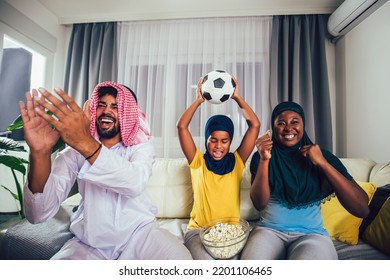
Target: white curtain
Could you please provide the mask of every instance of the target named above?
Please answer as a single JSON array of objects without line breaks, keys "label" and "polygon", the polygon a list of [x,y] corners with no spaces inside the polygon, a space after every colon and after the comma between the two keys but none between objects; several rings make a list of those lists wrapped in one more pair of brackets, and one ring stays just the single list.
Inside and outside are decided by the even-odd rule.
[{"label": "white curtain", "polygon": [[[272,22],[272,17],[234,17],[230,18],[219,18],[123,22],[119,23],[119,32],[118,82],[130,87],[135,91],[140,106],[145,113],[150,123],[155,142],[157,157],[183,157],[177,136],[176,122],[185,109],[192,103],[196,96],[196,86],[200,78],[213,70],[223,70],[237,77],[240,87],[241,94],[247,102],[255,111],[263,124],[268,127],[270,111],[269,84],[269,51]],[[231,151],[235,150],[247,128],[247,125],[235,101],[229,100],[221,105],[217,105],[206,102],[201,105],[191,122],[190,129],[197,146],[204,152],[204,126],[208,118],[215,114],[225,114],[232,118],[235,126],[235,132]],[[264,133],[265,128],[259,132]]]}]

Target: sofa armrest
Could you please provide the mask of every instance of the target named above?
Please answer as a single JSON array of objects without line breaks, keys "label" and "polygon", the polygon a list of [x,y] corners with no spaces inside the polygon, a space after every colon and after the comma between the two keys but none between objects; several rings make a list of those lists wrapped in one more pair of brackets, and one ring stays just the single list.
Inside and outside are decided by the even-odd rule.
[{"label": "sofa armrest", "polygon": [[0,253],[0,259],[23,260],[46,260],[51,258],[64,245],[66,241],[73,237],[73,235],[69,230],[70,220],[70,216],[72,213],[72,207],[60,207],[59,211],[54,217],[43,223],[39,224],[31,224],[25,218],[5,231],[1,240]]}]

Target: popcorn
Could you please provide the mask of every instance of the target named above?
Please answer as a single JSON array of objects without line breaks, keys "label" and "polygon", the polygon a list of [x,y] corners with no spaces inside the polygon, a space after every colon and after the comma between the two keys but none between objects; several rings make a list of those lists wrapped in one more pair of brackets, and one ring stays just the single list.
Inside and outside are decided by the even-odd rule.
[{"label": "popcorn", "polygon": [[218,259],[228,259],[236,255],[243,247],[246,241],[247,236],[242,225],[237,223],[237,225],[225,223],[220,222],[215,225],[209,229],[207,233],[204,234],[204,240],[207,244],[204,245],[211,255]]},{"label": "popcorn", "polygon": [[209,233],[205,234],[204,239],[211,242],[215,242],[228,241],[233,239],[243,234],[244,234],[244,229],[243,231],[242,225],[234,225],[226,223],[217,223],[216,225],[210,228]]}]

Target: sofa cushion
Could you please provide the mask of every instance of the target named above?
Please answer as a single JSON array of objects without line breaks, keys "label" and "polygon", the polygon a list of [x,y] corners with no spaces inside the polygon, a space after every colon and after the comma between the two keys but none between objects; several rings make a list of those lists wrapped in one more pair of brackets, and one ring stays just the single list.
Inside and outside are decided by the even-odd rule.
[{"label": "sofa cushion", "polygon": [[340,158],[341,161],[347,169],[350,174],[356,181],[367,182],[372,182],[370,179],[371,172],[374,167],[376,164],[376,162],[372,160],[368,159],[358,158]]},{"label": "sofa cushion", "polygon": [[387,199],[372,223],[368,226],[366,230],[363,232],[362,239],[384,253],[390,256],[390,234],[389,236],[390,228],[390,198]]},{"label": "sofa cushion", "polygon": [[335,247],[338,255],[338,260],[389,260],[390,256],[383,253],[361,239],[359,239],[357,245],[351,245],[340,241],[334,240],[333,241]]},{"label": "sofa cushion", "polygon": [[147,192],[153,203],[158,209],[157,218],[188,218],[192,208],[193,200],[193,196],[190,171],[185,158],[156,158],[152,170],[152,174],[147,185]]},{"label": "sofa cushion", "polygon": [[373,165],[372,172],[371,170],[369,181],[372,182],[378,186],[382,186],[388,184],[390,184],[390,163],[377,163],[374,167]]},{"label": "sofa cushion", "polygon": [[249,168],[250,162],[248,161],[244,170],[243,177],[242,179],[240,189],[241,187],[240,198],[240,209],[241,217],[249,221],[258,220],[260,217],[260,212],[255,209],[252,202],[250,198],[251,179],[250,166]]},{"label": "sofa cushion", "polygon": [[[321,205],[321,213],[323,217],[324,223],[324,227],[328,232],[331,238],[337,240],[353,245],[357,244],[359,236],[359,228],[361,224],[363,219],[355,216],[351,214],[342,206],[337,197],[333,197],[333,198]],[[358,184],[364,189],[367,194],[370,202],[375,192],[376,188],[375,184],[364,182],[359,182],[358,180]]]}]

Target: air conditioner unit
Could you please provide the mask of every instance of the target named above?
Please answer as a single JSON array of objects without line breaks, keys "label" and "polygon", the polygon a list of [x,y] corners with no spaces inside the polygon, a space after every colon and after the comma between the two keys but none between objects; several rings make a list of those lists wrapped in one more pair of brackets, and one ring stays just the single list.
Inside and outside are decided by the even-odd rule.
[{"label": "air conditioner unit", "polygon": [[328,29],[329,33],[336,37],[344,35],[361,22],[381,6],[389,0],[345,0],[330,16],[328,22]]}]

